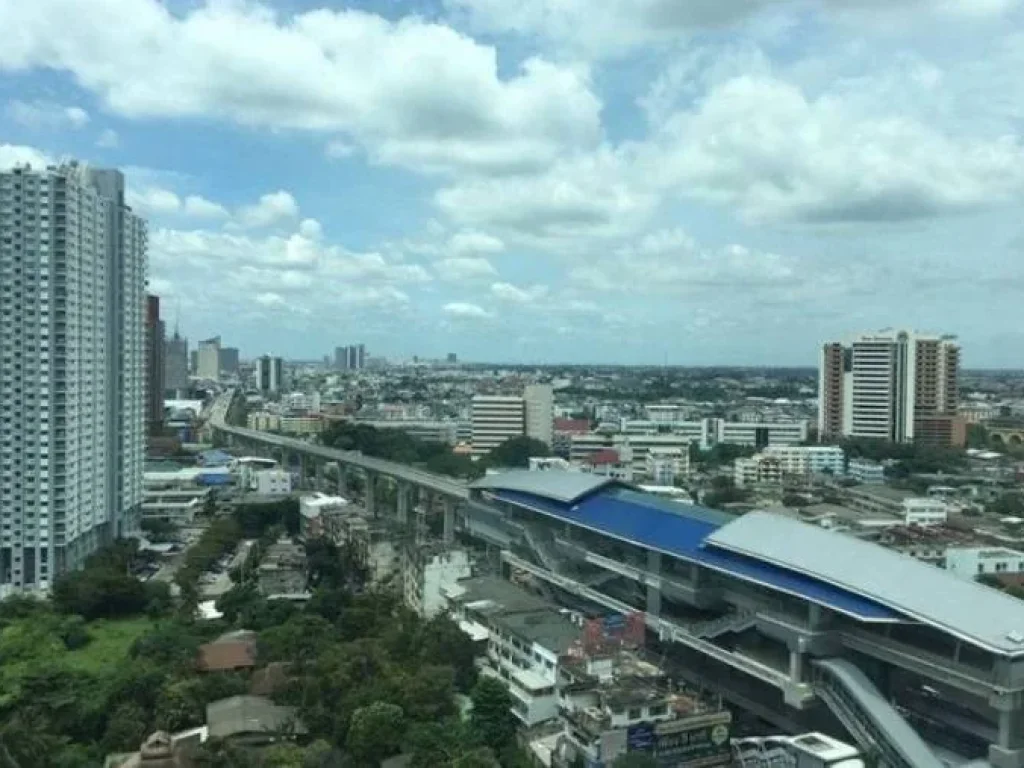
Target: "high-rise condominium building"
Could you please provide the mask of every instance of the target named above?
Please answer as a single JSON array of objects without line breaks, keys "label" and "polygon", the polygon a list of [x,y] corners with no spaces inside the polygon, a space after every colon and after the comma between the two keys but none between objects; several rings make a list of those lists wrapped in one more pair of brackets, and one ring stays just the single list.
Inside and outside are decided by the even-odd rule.
[{"label": "high-rise condominium building", "polygon": [[221,338],[217,336],[206,340],[200,341],[198,345],[196,374],[199,378],[218,382],[220,370]]},{"label": "high-rise condominium building", "polygon": [[166,341],[165,362],[165,378],[164,385],[167,390],[175,392],[185,391],[189,385],[189,352],[187,339],[180,335],[176,327],[173,336]]},{"label": "high-rise condominium building", "polygon": [[484,455],[508,440],[523,435],[525,426],[524,398],[515,396],[475,395],[472,402],[472,455]]},{"label": "high-rise condominium building", "polygon": [[863,334],[847,342],[828,342],[822,348],[819,376],[819,434],[822,439],[832,439],[844,436],[873,438],[897,442],[920,440],[947,444],[958,442],[955,418],[957,409],[960,348],[954,336],[923,334],[911,331],[887,329],[876,333]]},{"label": "high-rise condominium building", "polygon": [[280,392],[283,386],[283,360],[279,357],[273,357],[264,355],[256,360],[255,376],[257,389],[264,393],[275,393]]},{"label": "high-rise condominium building", "polygon": [[76,568],[104,541],[136,531],[141,502],[145,440],[146,301],[145,286],[147,237],[145,223],[124,204],[124,178],[118,171],[94,169],[72,163],[40,170],[21,167],[0,174],[0,427],[0,593],[51,586],[54,576]]},{"label": "high-rise condominium building", "polygon": [[158,296],[148,295],[146,302],[146,417],[152,431],[158,431],[162,425],[164,412],[163,406],[165,383],[165,323],[160,317],[160,301]]},{"label": "high-rise condominium building", "polygon": [[240,356],[238,348],[230,347],[225,347],[220,349],[219,366],[221,372],[226,375],[230,376],[234,376],[238,374]]},{"label": "high-rise condominium building", "polygon": [[550,447],[553,440],[553,422],[554,418],[553,389],[550,384],[531,384],[526,386],[524,390],[525,412],[525,435],[543,442]]}]

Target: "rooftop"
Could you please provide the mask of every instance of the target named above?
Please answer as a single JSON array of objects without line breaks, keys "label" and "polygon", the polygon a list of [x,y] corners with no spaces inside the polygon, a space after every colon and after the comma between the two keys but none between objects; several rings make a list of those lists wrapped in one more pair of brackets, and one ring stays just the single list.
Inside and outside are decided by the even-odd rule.
[{"label": "rooftop", "polygon": [[580,472],[563,472],[552,470],[541,472],[532,472],[528,470],[512,470],[485,476],[470,484],[472,490],[516,490],[532,494],[556,501],[568,503],[575,502],[604,487],[616,483],[612,479]]},{"label": "rooftop", "polygon": [[849,591],[994,652],[1015,656],[1024,654],[1024,604],[1011,596],[871,543],[769,513],[753,512],[707,536],[709,547],[750,557]]},{"label": "rooftop", "polygon": [[296,720],[294,707],[277,705],[263,696],[239,695],[215,701],[207,705],[206,714],[209,736],[213,738],[226,738],[240,734],[263,733],[274,735],[290,727],[294,733],[306,733],[306,728],[302,723]]}]

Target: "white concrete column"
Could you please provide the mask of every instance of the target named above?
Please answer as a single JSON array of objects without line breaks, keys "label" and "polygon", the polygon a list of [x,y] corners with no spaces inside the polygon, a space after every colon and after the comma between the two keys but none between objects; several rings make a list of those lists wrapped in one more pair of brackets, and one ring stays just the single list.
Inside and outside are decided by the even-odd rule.
[{"label": "white concrete column", "polygon": [[408,524],[410,495],[411,489],[407,483],[399,481],[396,484],[396,507],[397,519],[400,524],[404,525]]},{"label": "white concrete column", "polygon": [[376,491],[377,477],[373,472],[366,471],[365,476],[364,505],[369,517],[376,517]]},{"label": "white concrete column", "polygon": [[454,539],[455,515],[455,510],[456,500],[449,498],[444,498],[442,503],[443,505],[443,541],[450,544]]}]

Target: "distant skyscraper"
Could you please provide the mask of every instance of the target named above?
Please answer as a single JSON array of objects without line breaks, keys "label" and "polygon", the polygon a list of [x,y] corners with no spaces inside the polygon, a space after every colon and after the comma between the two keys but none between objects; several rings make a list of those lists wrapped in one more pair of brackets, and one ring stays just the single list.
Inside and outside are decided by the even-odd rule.
[{"label": "distant skyscraper", "polygon": [[92,169],[72,163],[41,170],[22,168],[0,173],[0,347],[4,351],[0,404],[0,595],[25,588],[47,588],[58,574],[80,567],[86,557],[109,539],[136,532],[141,501],[146,417],[146,226],[124,203],[124,177],[116,170]]},{"label": "distant skyscraper", "polygon": [[164,385],[167,391],[178,392],[186,390],[189,385],[189,363],[188,340],[180,336],[176,327],[173,336],[166,341],[165,362],[165,378]]},{"label": "distant skyscraper", "polygon": [[549,384],[531,384],[526,386],[524,390],[525,412],[525,436],[541,441],[550,447],[553,440],[553,421],[554,417],[553,398],[553,387]]},{"label": "distant skyscraper", "polygon": [[220,365],[221,340],[219,336],[200,341],[198,345],[197,365],[196,374],[199,378],[214,381],[219,381]]},{"label": "distant skyscraper", "polygon": [[198,350],[194,348],[189,354],[189,371],[192,376],[198,375]]},{"label": "distant skyscraper", "polygon": [[357,353],[356,357],[357,363],[357,369],[362,370],[365,366],[365,344],[357,344]]},{"label": "distant skyscraper", "polygon": [[447,354],[447,364],[457,364],[457,354],[451,352]]},{"label": "distant skyscraper", "polygon": [[279,357],[273,357],[264,355],[257,359],[255,371],[256,387],[261,393],[279,393],[283,387],[283,360]]},{"label": "distant skyscraper", "polygon": [[822,350],[819,377],[819,433],[822,439],[847,436],[905,442],[917,440],[947,444],[961,441],[955,421],[958,402],[958,384],[960,349],[954,336],[921,334],[910,331],[888,329],[877,333],[862,334],[847,344],[833,342],[825,344]]},{"label": "distant skyscraper", "polygon": [[522,436],[525,428],[524,401],[523,397],[488,395],[476,395],[472,401],[472,454],[479,456],[484,455],[510,439]]},{"label": "distant skyscraper", "polygon": [[340,346],[335,348],[334,353],[334,368],[341,370],[345,370],[347,367],[347,347]]},{"label": "distant skyscraper", "polygon": [[162,425],[164,411],[163,406],[165,383],[165,327],[160,315],[160,301],[158,296],[150,295],[147,298],[146,327],[146,417],[152,433],[158,431]]},{"label": "distant skyscraper", "polygon": [[239,367],[239,348],[225,347],[220,349],[219,366],[221,372],[229,376],[233,376],[237,375]]}]

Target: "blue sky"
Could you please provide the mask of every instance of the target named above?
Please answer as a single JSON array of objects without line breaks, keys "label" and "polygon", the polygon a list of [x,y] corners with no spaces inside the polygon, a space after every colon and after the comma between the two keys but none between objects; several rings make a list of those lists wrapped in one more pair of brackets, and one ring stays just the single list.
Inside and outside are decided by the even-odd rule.
[{"label": "blue sky", "polygon": [[133,206],[150,220],[150,287],[163,298],[165,318],[194,340],[217,333],[244,353],[316,358],[352,341],[393,359],[456,352],[465,359],[494,361],[814,365],[820,340],[891,325],[960,334],[968,366],[1024,367],[1024,216],[1024,5],[1018,0],[550,0],[435,0],[343,3],[223,0],[0,0],[0,165],[73,157],[126,170]]}]

